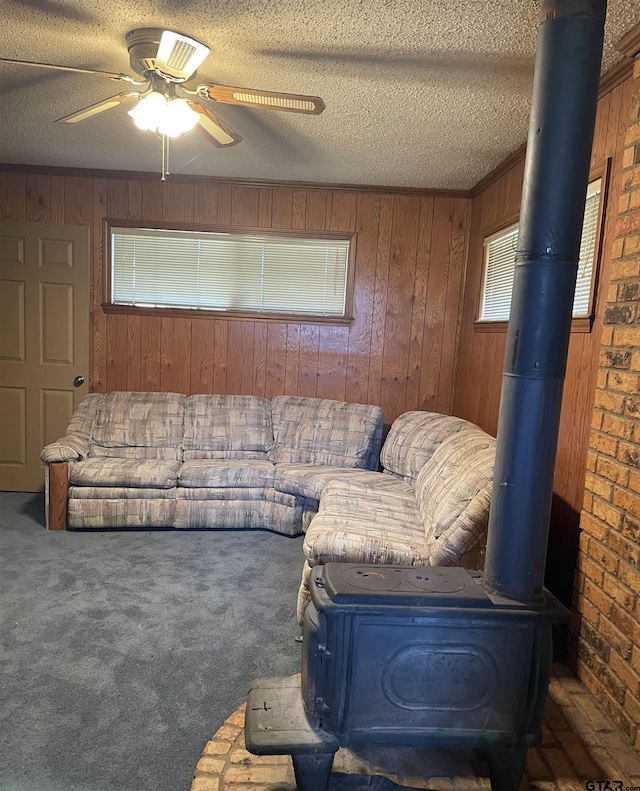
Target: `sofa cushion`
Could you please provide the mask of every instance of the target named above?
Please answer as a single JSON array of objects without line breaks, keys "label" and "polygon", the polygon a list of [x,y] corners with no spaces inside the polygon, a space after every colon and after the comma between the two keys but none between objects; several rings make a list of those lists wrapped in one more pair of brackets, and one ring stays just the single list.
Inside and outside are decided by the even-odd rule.
[{"label": "sofa cushion", "polygon": [[331,480],[324,488],[318,513],[313,519],[307,531],[304,542],[305,555],[311,564],[331,562],[353,562],[414,565],[428,564],[428,549],[423,526],[412,486],[389,476],[379,476],[380,480],[376,484],[347,480]]},{"label": "sofa cushion", "polygon": [[382,410],[375,406],[293,396],[276,396],[271,404],[274,438],[273,448],[268,452],[268,458],[275,463],[304,463],[351,467],[367,467],[371,460],[372,450],[379,438],[382,421]]},{"label": "sofa cushion", "polygon": [[205,460],[184,461],[180,468],[178,478],[178,486],[185,487],[200,488],[204,487],[215,488],[245,488],[273,487],[275,471],[273,463],[267,461],[245,460],[229,460],[225,461]]},{"label": "sofa cushion", "polygon": [[193,395],[186,399],[184,437],[182,441],[185,460],[204,458],[220,459],[231,458],[265,458],[267,452],[273,444],[273,434],[271,424],[271,408],[268,400],[257,396],[235,395]]},{"label": "sofa cushion", "polygon": [[177,479],[180,463],[176,461],[169,461],[146,459],[101,458],[92,458],[75,463],[70,473],[70,484],[77,486],[88,486],[154,488],[170,489],[177,486]]},{"label": "sofa cushion", "polygon": [[274,486],[276,490],[319,500],[323,490],[328,481],[338,478],[342,480],[346,478],[356,481],[367,480],[374,482],[383,477],[381,473],[350,467],[328,467],[324,465],[302,464],[277,464],[275,468],[275,481]]},{"label": "sofa cushion", "polygon": [[68,492],[69,499],[81,500],[104,499],[116,500],[161,499],[176,499],[178,489],[172,488],[152,488],[97,486],[70,486]]},{"label": "sofa cushion", "polygon": [[186,396],[174,393],[113,392],[105,395],[97,409],[93,429],[92,442],[89,455],[93,457],[115,457],[119,458],[181,460],[181,446],[184,429],[184,408]]},{"label": "sofa cushion", "polygon": [[468,421],[453,416],[421,411],[412,411],[400,415],[392,425],[381,452],[381,463],[386,471],[398,476],[410,483],[415,481],[420,471],[443,440],[470,425]]},{"label": "sofa cushion", "polygon": [[218,488],[212,487],[179,487],[175,491],[177,500],[203,501],[210,500],[222,501],[227,500],[248,501],[246,500],[258,501],[266,499],[266,494],[270,489],[263,487],[256,488],[246,487],[240,487],[236,488],[228,487],[222,487]]},{"label": "sofa cushion", "polygon": [[415,489],[429,550],[429,560],[432,565],[458,565],[462,555],[471,549],[484,537],[487,528],[493,476],[496,440],[473,424],[468,424],[464,429],[444,440],[434,452],[429,462],[425,464],[416,481]]}]

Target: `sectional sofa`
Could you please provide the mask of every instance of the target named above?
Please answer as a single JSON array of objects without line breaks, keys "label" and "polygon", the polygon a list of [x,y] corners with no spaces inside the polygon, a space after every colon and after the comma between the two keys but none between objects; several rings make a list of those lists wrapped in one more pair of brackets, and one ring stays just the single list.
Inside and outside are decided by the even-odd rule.
[{"label": "sectional sofa", "polygon": [[305,496],[277,484],[296,463],[315,469],[333,468],[364,469],[377,467],[382,433],[382,410],[377,407],[318,399],[283,396],[272,399],[239,395],[186,395],[174,393],[113,392],[86,396],[75,412],[63,438],[45,448],[40,456],[47,466],[49,528],[53,526],[50,515],[62,513],[60,497],[67,501],[67,526],[73,528],[267,528],[289,535],[299,534],[315,509]]},{"label": "sectional sofa", "polygon": [[303,572],[297,609],[300,618],[308,601],[308,583],[313,565],[333,561],[397,564],[482,566],[495,454],[495,439],[470,422],[447,415],[417,411],[405,413],[393,423],[381,451],[383,413],[377,406],[282,395],[270,401],[256,396],[117,392],[87,395],[76,410],[64,436],[43,450],[48,528],[265,528],[293,536],[305,531]]}]

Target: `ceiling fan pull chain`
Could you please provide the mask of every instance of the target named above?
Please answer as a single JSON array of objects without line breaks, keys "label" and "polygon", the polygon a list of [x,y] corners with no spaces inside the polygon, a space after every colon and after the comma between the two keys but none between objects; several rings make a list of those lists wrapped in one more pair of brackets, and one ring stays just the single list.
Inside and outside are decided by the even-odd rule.
[{"label": "ceiling fan pull chain", "polygon": [[169,137],[163,133],[161,136],[162,164],[162,171],[161,180],[164,181],[166,180],[166,176],[169,175]]}]

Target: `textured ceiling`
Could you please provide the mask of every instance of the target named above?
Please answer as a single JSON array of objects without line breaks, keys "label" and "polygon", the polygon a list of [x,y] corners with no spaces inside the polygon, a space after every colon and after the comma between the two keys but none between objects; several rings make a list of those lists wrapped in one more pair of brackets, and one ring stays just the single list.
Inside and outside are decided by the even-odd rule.
[{"label": "textured ceiling", "polygon": [[[328,108],[318,117],[219,105],[215,111],[245,139],[240,145],[227,150],[216,149],[194,130],[171,144],[171,170],[175,173],[244,178],[462,189],[470,188],[526,139],[539,6],[536,0],[240,0],[111,0],[99,3],[82,0],[3,0],[0,56],[130,73],[124,34],[134,28],[151,26],[175,29],[208,44],[213,51],[198,72],[199,81],[322,96]],[[135,128],[124,107],[113,109],[78,124],[54,123],[55,119],[123,90],[122,85],[105,78],[0,64],[1,127],[0,162],[160,172],[160,152],[155,136]],[[620,59],[613,45],[640,20],[640,2],[609,0],[603,71]]]}]

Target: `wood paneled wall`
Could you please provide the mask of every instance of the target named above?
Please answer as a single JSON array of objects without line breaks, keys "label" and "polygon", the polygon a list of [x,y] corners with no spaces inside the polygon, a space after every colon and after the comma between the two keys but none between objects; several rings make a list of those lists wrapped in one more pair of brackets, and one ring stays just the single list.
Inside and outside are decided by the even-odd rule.
[{"label": "wood paneled wall", "polygon": [[[92,330],[91,389],[98,392],[119,389],[258,394],[271,398],[279,394],[296,394],[363,402],[382,405],[387,423],[406,410],[419,409],[457,414],[496,434],[506,333],[474,331],[481,286],[484,235],[513,219],[519,210],[524,162],[520,160],[473,198],[438,195],[294,187],[174,179],[164,183],[143,178],[37,172],[0,167],[0,219],[88,225],[92,233]],[[357,232],[352,323],[348,326],[188,317],[105,314],[102,307],[103,218],[277,228]],[[549,586],[568,603],[577,547],[586,458],[605,296],[600,288],[592,333],[572,333],[560,430],[548,568]],[[599,100],[592,162],[594,166],[612,159],[600,283],[607,283],[614,221],[620,192],[622,154],[632,79],[628,79]]]},{"label": "wood paneled wall", "polygon": [[[488,232],[497,230],[501,223],[507,224],[519,212],[524,168],[523,159],[473,199],[465,292],[463,302],[461,335],[452,413],[468,419],[496,435],[506,336],[506,332],[481,332],[474,330],[473,322],[478,316],[483,266],[483,240]],[[547,569],[547,583],[569,605],[579,532],[579,516],[582,505],[590,423],[593,407],[603,313],[606,297],[601,286],[597,295],[596,319],[590,333],[572,333],[566,374],[556,469],[555,492]],[[630,78],[599,100],[591,166],[601,165],[608,156],[612,159],[599,283],[607,284],[614,228],[621,186],[622,156],[633,80]]]},{"label": "wood paneled wall", "polygon": [[[450,410],[466,251],[470,199],[417,194],[364,192],[313,188],[293,189],[267,185],[254,187],[211,181],[147,180],[69,176],[27,172],[0,172],[0,219],[54,222],[89,225],[92,239],[92,338],[91,389],[98,392],[118,389],[257,394],[270,398],[279,394],[296,394],[380,404],[389,423],[405,410],[424,409],[445,412]],[[357,232],[352,324],[348,326],[186,317],[105,314],[102,308],[102,224],[104,218],[260,227]]]}]

